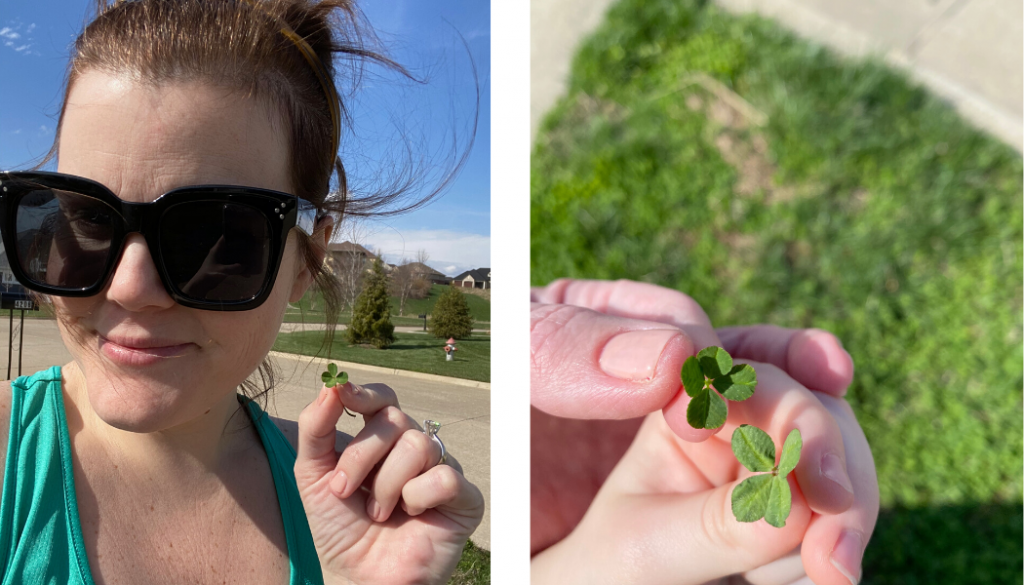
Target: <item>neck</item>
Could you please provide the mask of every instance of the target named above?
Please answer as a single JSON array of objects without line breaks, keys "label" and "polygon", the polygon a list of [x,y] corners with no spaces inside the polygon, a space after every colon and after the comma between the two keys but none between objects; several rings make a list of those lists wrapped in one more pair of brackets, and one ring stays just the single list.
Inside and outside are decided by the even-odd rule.
[{"label": "neck", "polygon": [[107,461],[122,475],[129,474],[141,483],[184,496],[222,484],[242,454],[252,448],[255,435],[249,417],[242,411],[234,392],[228,392],[202,415],[177,425],[153,432],[132,432],[113,427],[100,418],[90,405],[85,378],[77,365],[73,362],[63,369],[64,391],[69,431],[78,457],[98,456]]}]

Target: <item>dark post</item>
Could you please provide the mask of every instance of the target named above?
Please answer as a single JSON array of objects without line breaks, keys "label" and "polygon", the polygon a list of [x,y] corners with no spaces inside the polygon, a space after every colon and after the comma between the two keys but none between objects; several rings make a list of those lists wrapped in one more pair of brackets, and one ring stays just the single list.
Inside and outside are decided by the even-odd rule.
[{"label": "dark post", "polygon": [[424,321],[423,327],[423,331],[427,331],[427,314],[420,314],[418,318],[422,318]]},{"label": "dark post", "polygon": [[9,350],[8,357],[7,380],[11,379],[12,358],[13,344],[13,307],[9,313]]},{"label": "dark post", "polygon": [[21,309],[20,321],[19,334],[19,366],[18,370],[19,378],[22,374],[22,360],[23,348],[24,326],[24,320],[25,310]]}]

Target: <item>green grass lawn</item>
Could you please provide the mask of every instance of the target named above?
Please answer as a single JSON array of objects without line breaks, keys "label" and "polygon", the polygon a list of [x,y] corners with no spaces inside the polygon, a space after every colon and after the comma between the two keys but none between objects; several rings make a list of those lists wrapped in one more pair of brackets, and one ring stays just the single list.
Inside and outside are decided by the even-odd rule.
[{"label": "green grass lawn", "polygon": [[[486,382],[490,382],[490,337],[476,336],[456,342],[458,349],[452,362],[445,361],[444,342],[428,334],[414,333],[396,333],[396,342],[386,350],[380,350],[370,347],[348,345],[342,333],[336,336],[328,358],[345,361],[454,377]],[[280,333],[274,345],[275,351],[314,356],[325,355],[322,347],[323,331]]]},{"label": "green grass lawn", "polygon": [[[649,281],[686,292],[700,302],[716,325],[766,322],[791,327],[821,327],[838,334],[856,362],[857,374],[848,396],[871,445],[878,471],[883,510],[864,564],[864,584],[926,584],[1020,583],[1022,579],[1022,308],[1022,164],[1020,154],[966,125],[951,109],[881,63],[843,60],[759,17],[730,15],[707,3],[687,0],[629,0],[619,3],[574,59],[569,90],[543,123],[532,158],[532,281],[539,286],[561,276]],[[735,107],[730,91],[743,98],[754,110]],[[724,93],[708,77],[729,88]]]},{"label": "green grass lawn", "polygon": [[[398,317],[399,309],[399,298],[391,297],[391,303],[392,323],[396,325],[413,326],[423,326],[423,320],[416,317],[420,314],[429,314],[445,287],[440,285],[433,285],[427,299],[407,299],[403,317]],[[324,305],[322,300],[317,293],[311,291],[286,311],[285,322],[322,323],[324,319],[322,311]],[[465,296],[477,328],[488,328],[490,319],[490,301],[478,296],[467,293]],[[348,311],[343,311],[339,317],[339,324],[346,324],[351,320]],[[310,308],[312,302],[314,309]]]},{"label": "green grass lawn", "polygon": [[490,583],[490,552],[476,546],[473,542],[468,541],[455,572],[450,580],[448,585],[484,585]]}]

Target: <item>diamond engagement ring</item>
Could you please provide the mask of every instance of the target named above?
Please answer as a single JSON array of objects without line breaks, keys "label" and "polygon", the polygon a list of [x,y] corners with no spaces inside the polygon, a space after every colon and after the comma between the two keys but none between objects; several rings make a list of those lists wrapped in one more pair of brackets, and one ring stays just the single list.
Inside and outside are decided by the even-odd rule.
[{"label": "diamond engagement ring", "polygon": [[440,458],[437,465],[445,464],[447,459],[447,455],[445,447],[443,443],[437,434],[441,427],[441,423],[431,420],[424,420],[424,431],[430,439],[437,443],[440,448],[441,452]]}]

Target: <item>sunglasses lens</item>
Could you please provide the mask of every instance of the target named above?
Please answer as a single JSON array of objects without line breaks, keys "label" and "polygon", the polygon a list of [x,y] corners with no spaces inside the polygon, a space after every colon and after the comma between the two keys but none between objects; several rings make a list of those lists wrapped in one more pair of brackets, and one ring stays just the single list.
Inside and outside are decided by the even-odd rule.
[{"label": "sunglasses lens", "polygon": [[238,302],[252,299],[259,294],[265,283],[270,260],[272,227],[262,211],[247,205],[208,201],[194,201],[169,207],[162,218],[160,228],[161,247],[165,266],[174,286],[186,297],[202,302]]},{"label": "sunglasses lens", "polygon": [[84,289],[98,284],[103,278],[110,259],[111,243],[120,225],[120,217],[113,209],[101,201],[79,193],[48,188],[41,185],[33,185],[22,194],[17,207],[15,222],[17,259],[22,269],[34,284],[67,289]]}]

